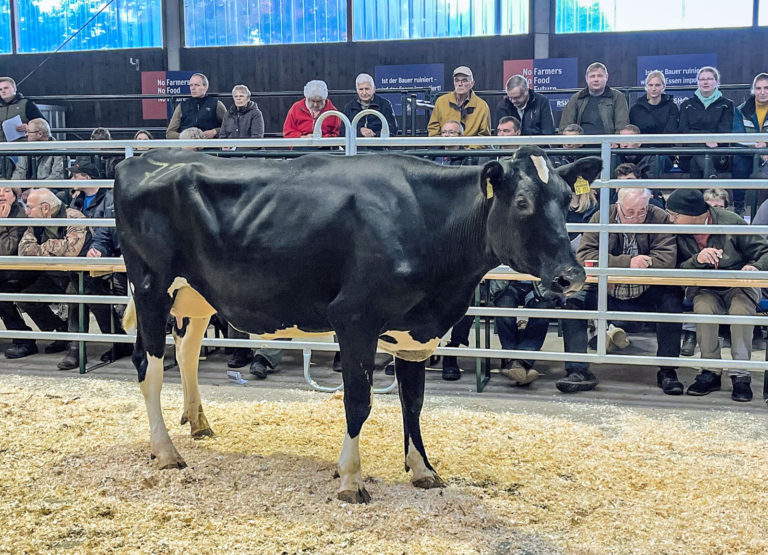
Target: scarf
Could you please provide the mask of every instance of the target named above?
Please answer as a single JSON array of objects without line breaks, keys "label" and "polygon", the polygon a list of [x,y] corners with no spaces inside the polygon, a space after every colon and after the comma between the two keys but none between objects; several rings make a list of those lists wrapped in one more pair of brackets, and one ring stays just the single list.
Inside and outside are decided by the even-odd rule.
[{"label": "scarf", "polygon": [[696,97],[703,103],[705,109],[709,107],[715,101],[722,97],[722,92],[718,89],[716,89],[713,94],[708,97],[705,97],[701,94],[699,88],[695,92]]}]

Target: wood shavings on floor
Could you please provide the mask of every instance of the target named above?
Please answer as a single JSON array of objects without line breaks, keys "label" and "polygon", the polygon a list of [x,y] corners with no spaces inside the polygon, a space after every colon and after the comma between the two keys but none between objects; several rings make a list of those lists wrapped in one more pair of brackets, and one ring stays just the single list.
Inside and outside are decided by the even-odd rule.
[{"label": "wood shavings on floor", "polygon": [[672,414],[644,415],[630,409],[609,408],[600,423],[590,423],[595,406],[584,407],[585,417],[577,420],[513,412],[497,413],[451,408],[427,408],[421,421],[430,460],[448,485],[442,491],[413,489],[403,469],[401,414],[395,398],[376,403],[363,432],[360,448],[371,504],[350,506],[335,499],[338,481],[332,478],[344,434],[343,405],[338,396],[308,395],[303,402],[230,400],[203,394],[204,409],[217,437],[194,442],[178,424],[182,406],[180,387],[166,387],[163,394],[164,415],[173,440],[190,467],[180,471],[158,471],[148,456],[148,426],[142,397],[136,384],[88,379],[54,379],[5,376],[0,397],[0,552],[17,552],[286,553],[753,553],[768,553],[768,444],[764,435],[744,432],[765,426],[765,415],[724,412],[695,422]]}]

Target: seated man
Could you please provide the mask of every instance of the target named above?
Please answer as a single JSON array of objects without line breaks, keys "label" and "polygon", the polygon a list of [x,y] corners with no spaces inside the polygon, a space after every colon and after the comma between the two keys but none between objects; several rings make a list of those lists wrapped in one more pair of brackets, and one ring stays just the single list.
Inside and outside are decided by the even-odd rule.
[{"label": "seated man", "polygon": [[[114,204],[111,191],[104,188],[86,186],[88,181],[99,178],[99,168],[85,156],[68,169],[73,179],[84,183],[75,187],[75,192],[70,206],[88,218],[105,218],[114,214]],[[95,303],[84,305],[84,331],[88,332],[89,310],[93,313],[102,333],[109,334],[113,328],[115,334],[125,334],[119,318],[111,305]],[[93,277],[89,275],[83,275],[84,293],[90,295],[112,295],[109,285],[111,275]],[[64,358],[56,366],[61,370],[79,368],[79,342],[72,341]],[[113,348],[102,354],[101,360],[107,362],[130,355],[133,351],[131,343],[116,343]],[[76,303],[69,306],[68,331],[79,332],[79,311]],[[84,255],[92,257],[101,256],[101,252],[92,248],[93,243],[89,239]],[[100,247],[104,248],[104,237],[102,236]],[[95,228],[99,230],[109,230],[109,228]],[[74,293],[74,286],[70,288]]]},{"label": "seated man", "polygon": [[[647,179],[660,177],[659,164],[659,156],[652,154],[621,154],[620,151],[617,155],[617,160],[618,164],[630,163],[636,166],[639,173],[638,178]],[[620,135],[637,135],[641,134],[639,127],[630,123],[620,130]],[[642,144],[637,142],[627,142],[625,143],[619,143],[619,149],[637,149],[642,147]]]},{"label": "seated man", "polygon": [[[759,271],[768,271],[768,241],[760,235],[711,234],[704,233],[695,235],[677,234],[679,268],[696,269]],[[694,314],[755,315],[760,296],[759,289],[746,287],[688,287],[686,297],[693,299]],[[733,212],[707,205],[700,190],[676,190],[668,198],[667,205],[670,219],[673,223],[683,225],[746,225],[745,221]],[[735,325],[731,325],[731,359],[736,360],[751,360],[753,325]],[[717,324],[698,324],[696,326],[698,343],[702,358],[715,359],[721,358]],[[752,400],[751,375],[747,370],[730,369],[729,373],[732,383],[732,400],[745,402]],[[721,389],[721,373],[703,369],[686,393],[690,395],[701,396]]]},{"label": "seated man", "polygon": [[[608,266],[630,268],[675,268],[677,249],[674,234],[611,233],[609,237],[608,254]],[[608,310],[617,311],[682,313],[682,291],[679,287],[652,285],[610,284],[608,292]],[[619,190],[617,203],[610,207],[610,222],[628,224],[654,224],[669,223],[669,218],[664,211],[649,203],[650,192],[643,188],[623,188]],[[567,375],[557,381],[556,386],[563,394],[594,389],[598,381],[585,362],[566,362],[565,367]],[[663,357],[679,357],[681,323],[656,323],[657,355]],[[563,319],[561,323],[566,352],[587,353],[587,321],[580,319]],[[565,308],[581,310],[595,310],[597,306],[597,287],[589,286],[580,292],[566,299]],[[657,374],[657,384],[667,395],[682,395],[683,387],[677,378],[675,367],[661,367]],[[586,260],[598,260],[599,237],[597,232],[585,232],[576,253],[578,259],[583,265]],[[623,336],[623,330],[614,327],[609,333],[609,341],[616,335]],[[590,219],[593,224],[599,221],[599,212]]]},{"label": "seated man", "polygon": [[[57,180],[66,179],[65,170],[65,157],[42,154],[19,156],[16,167],[12,175],[12,179],[17,180],[39,179],[44,180]],[[27,142],[42,142],[55,140],[51,135],[50,127],[47,121],[41,118],[30,120],[27,126]]]},{"label": "seated man", "polygon": [[[396,137],[398,128],[392,105],[389,101],[377,94],[373,78],[368,74],[362,73],[357,76],[355,84],[358,97],[344,105],[343,113],[351,120],[360,112],[367,109],[371,109],[381,113],[385,118],[389,126],[390,136]],[[357,137],[381,137],[382,124],[380,119],[374,115],[366,115],[357,122]],[[341,136],[345,135],[347,127],[341,126]]]},{"label": "seated man", "polygon": [[[19,242],[18,251],[19,256],[78,256],[82,254],[88,237],[88,232],[85,225],[52,226],[45,227],[28,227]],[[65,208],[61,200],[49,189],[42,188],[32,190],[27,198],[26,213],[29,218],[84,218],[83,214],[76,210]],[[19,293],[64,293],[71,282],[68,272],[36,272],[25,272]],[[45,302],[20,302],[15,303],[27,313],[41,331],[66,331],[67,323],[55,314]],[[38,352],[34,339],[13,346],[5,351],[6,358],[21,358]],[[0,303],[0,311],[4,322],[14,321],[12,329],[31,331],[21,318],[14,319],[13,311],[9,309],[9,303]],[[46,352],[59,352],[66,349],[66,342],[56,341],[46,348]]]},{"label": "seated man", "polygon": [[[555,168],[572,163],[583,156],[582,155],[574,154],[553,154],[548,157]],[[577,124],[571,124],[563,128],[562,135],[568,136],[583,135],[583,129]],[[571,150],[575,150],[581,148],[582,144],[574,143],[576,144],[563,144],[562,148]]]},{"label": "seated man", "polygon": [[[24,208],[18,200],[19,191],[10,187],[0,187],[0,218],[26,218]],[[18,294],[22,289],[22,284],[31,282],[35,273],[18,270],[2,270],[0,274],[0,292],[7,293],[13,292]],[[24,231],[24,226],[0,226],[0,256],[14,256],[18,254],[18,245]],[[21,330],[30,331],[16,305],[12,302],[0,302],[0,316],[7,330]],[[13,340],[13,345],[6,353],[7,358],[19,358],[37,352],[35,340],[17,338]],[[65,342],[53,342],[58,343],[59,351],[65,346]],[[41,305],[45,311],[48,305]],[[53,352],[47,347],[47,352]],[[55,351],[58,345],[54,345]]]}]

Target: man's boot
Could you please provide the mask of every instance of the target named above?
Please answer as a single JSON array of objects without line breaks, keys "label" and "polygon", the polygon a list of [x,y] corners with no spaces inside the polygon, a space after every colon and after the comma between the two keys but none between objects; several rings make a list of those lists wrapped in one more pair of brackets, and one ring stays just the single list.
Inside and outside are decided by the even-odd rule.
[{"label": "man's boot", "polygon": [[598,383],[596,376],[589,369],[578,369],[576,370],[566,370],[567,374],[566,376],[557,380],[556,385],[557,389],[563,393],[572,393],[582,391],[586,391],[594,389]]},{"label": "man's boot", "polygon": [[689,386],[687,393],[688,395],[699,396],[703,396],[715,391],[719,391],[721,388],[721,377],[720,375],[708,370],[702,370],[702,372],[695,377],[695,382]]},{"label": "man's boot", "polygon": [[69,370],[79,368],[80,362],[78,342],[72,341],[64,357],[57,365],[59,370]]},{"label": "man's boot", "polygon": [[680,355],[689,357],[694,355],[696,344],[696,336],[695,332],[689,331],[683,331],[683,336],[681,348]]}]

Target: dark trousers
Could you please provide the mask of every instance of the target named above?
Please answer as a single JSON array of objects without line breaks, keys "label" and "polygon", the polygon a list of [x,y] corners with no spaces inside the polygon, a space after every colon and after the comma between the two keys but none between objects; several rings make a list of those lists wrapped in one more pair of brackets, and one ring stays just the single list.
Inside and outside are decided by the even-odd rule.
[{"label": "dark trousers", "polygon": [[[541,318],[530,318],[525,330],[518,330],[516,317],[497,317],[495,321],[496,329],[502,348],[512,350],[539,351],[543,344],[548,330],[549,320]],[[493,306],[513,309],[523,305],[527,308],[554,308],[556,301],[540,299],[534,295],[532,286],[528,283],[511,282],[506,288],[492,299]],[[473,317],[465,316],[452,329],[449,346],[469,345],[469,332],[474,321]],[[520,361],[528,368],[533,367],[533,360]]]},{"label": "dark trousers", "polygon": [[[65,272],[6,271],[2,271],[0,275],[0,292],[7,293],[46,293],[51,294],[64,293],[70,281],[69,275]],[[52,311],[47,303],[37,302],[0,302],[0,316],[7,330],[32,331],[23,318],[19,311],[19,307],[26,312],[41,331],[65,331],[66,323]],[[16,339],[13,343],[21,343],[25,341]]]},{"label": "dark trousers", "polygon": [[[125,334],[118,316],[112,304],[83,304],[84,322],[83,332],[87,332],[89,328],[89,311],[93,313],[101,333],[110,333],[114,328],[114,333]],[[111,287],[112,275],[93,277],[86,274],[83,278],[83,294],[103,296],[117,294]],[[79,331],[79,309],[78,304],[70,304],[68,312],[68,331],[73,332]],[[68,289],[68,293],[77,293],[77,275],[75,274]]]},{"label": "dark trousers", "polygon": [[[638,298],[623,300],[608,295],[608,310],[613,311],[642,312],[657,312],[679,314],[683,312],[683,292],[680,287],[668,286],[651,286]],[[587,321],[582,319],[562,319],[561,323],[565,352],[586,353],[588,344],[587,331]],[[670,357],[679,357],[680,349],[681,323],[660,323],[656,323],[657,356]],[[582,310],[595,310],[597,306],[597,287],[591,286],[566,299],[565,307],[569,309]],[[589,365],[583,362],[565,362],[566,372],[587,370]],[[661,367],[674,369],[675,367]]]}]

